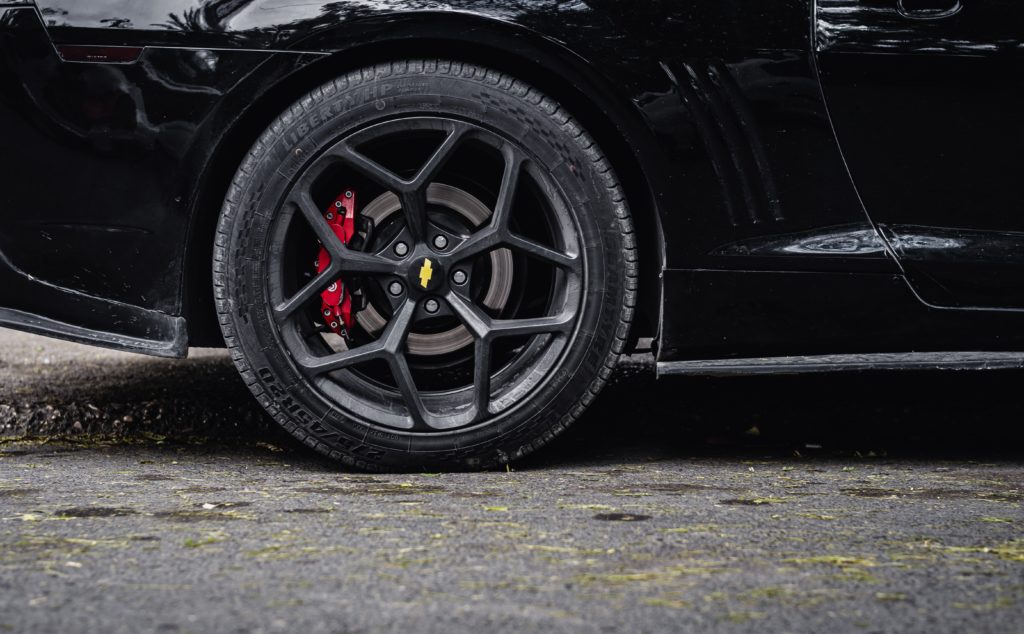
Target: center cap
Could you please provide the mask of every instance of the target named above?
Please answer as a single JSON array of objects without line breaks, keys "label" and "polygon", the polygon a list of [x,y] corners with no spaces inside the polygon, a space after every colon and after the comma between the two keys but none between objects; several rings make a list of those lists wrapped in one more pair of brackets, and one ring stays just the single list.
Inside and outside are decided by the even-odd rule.
[{"label": "center cap", "polygon": [[421,291],[433,291],[441,285],[444,279],[444,271],[437,259],[425,257],[416,262],[410,269],[409,274],[409,282],[411,286]]}]

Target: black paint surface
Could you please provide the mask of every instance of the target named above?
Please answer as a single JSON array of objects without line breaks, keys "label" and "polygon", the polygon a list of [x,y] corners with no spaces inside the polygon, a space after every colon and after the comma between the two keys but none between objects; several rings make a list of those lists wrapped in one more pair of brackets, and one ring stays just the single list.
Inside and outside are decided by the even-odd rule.
[{"label": "black paint surface", "polygon": [[180,355],[187,341],[217,343],[209,290],[212,227],[229,178],[256,135],[292,101],[324,81],[376,61],[429,55],[467,59],[519,75],[559,100],[590,130],[621,173],[641,237],[643,273],[639,335],[659,335],[661,360],[759,355],[1020,349],[1024,322],[1017,313],[978,309],[1024,308],[1024,195],[1021,191],[1024,89],[1021,4],[1012,1],[968,2],[947,16],[921,14],[909,0],[784,0],[769,4],[714,0],[494,0],[313,2],[294,0],[39,0],[35,4],[0,1],[0,292],[0,322],[111,345]]}]

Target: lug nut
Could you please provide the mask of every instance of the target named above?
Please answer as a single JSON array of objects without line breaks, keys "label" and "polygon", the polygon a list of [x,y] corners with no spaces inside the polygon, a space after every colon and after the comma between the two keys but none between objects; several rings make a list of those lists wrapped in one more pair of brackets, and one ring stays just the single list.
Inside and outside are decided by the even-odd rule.
[{"label": "lug nut", "polygon": [[330,316],[331,314],[331,313],[330,309],[324,309],[323,312],[324,316]]},{"label": "lug nut", "polygon": [[342,206],[343,205],[341,201],[336,201],[335,203],[335,207],[340,209]]},{"label": "lug nut", "polygon": [[439,310],[440,306],[439,302],[435,299],[428,299],[424,305],[426,312],[433,314]]},{"label": "lug nut", "polygon": [[401,283],[397,281],[392,281],[388,288],[389,293],[394,296],[398,296],[402,294],[403,290],[403,287]]},{"label": "lug nut", "polygon": [[353,192],[350,190],[346,190],[344,193],[345,198],[350,199],[353,197]]},{"label": "lug nut", "polygon": [[395,254],[401,257],[407,254],[409,249],[407,244],[403,242],[399,242],[395,244],[394,249]]},{"label": "lug nut", "polygon": [[445,249],[448,244],[448,240],[446,236],[442,235],[436,235],[433,241],[435,248],[440,249]]},{"label": "lug nut", "polygon": [[469,276],[462,270],[456,270],[452,275],[452,279],[455,284],[460,285],[465,284]]}]

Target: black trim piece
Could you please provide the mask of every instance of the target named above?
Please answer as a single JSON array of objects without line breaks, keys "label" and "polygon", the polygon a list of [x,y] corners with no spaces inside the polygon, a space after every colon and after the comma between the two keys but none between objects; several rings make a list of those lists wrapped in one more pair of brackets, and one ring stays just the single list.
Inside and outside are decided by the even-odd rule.
[{"label": "black trim piece", "polygon": [[873,370],[975,370],[1024,369],[1024,352],[912,352],[907,353],[849,354],[710,360],[659,362],[657,366],[657,376],[678,375],[705,376],[728,376],[862,371]]},{"label": "black trim piece", "polygon": [[94,330],[7,308],[0,308],[0,326],[75,342],[161,357],[180,358],[187,356],[187,334],[185,318],[166,316],[164,326],[169,339],[153,340]]},{"label": "black trim piece", "polygon": [[113,46],[56,45],[56,49],[62,61],[71,62],[106,63],[128,64],[136,62],[142,55],[145,47]]},{"label": "black trim piece", "polygon": [[188,344],[187,323],[183,317],[90,295],[72,289],[62,288],[48,283],[20,270],[0,250],[0,325],[83,343],[165,357],[186,357]]},{"label": "black trim piece", "polygon": [[[780,197],[769,163],[762,134],[750,105],[727,65],[720,61],[694,61],[681,63],[684,81],[680,82],[672,68],[663,64],[662,68],[673,83],[681,100],[696,122],[698,131],[718,178],[729,222],[734,227],[749,223],[755,225],[767,220],[784,221]],[[740,210],[745,210],[744,218],[740,217]]]}]

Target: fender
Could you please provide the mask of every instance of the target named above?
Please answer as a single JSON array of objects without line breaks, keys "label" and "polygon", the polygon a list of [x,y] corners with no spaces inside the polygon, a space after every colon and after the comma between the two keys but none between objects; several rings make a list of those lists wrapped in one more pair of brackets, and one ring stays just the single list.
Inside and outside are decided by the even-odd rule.
[{"label": "fender", "polygon": [[[207,288],[210,279],[208,257],[216,216],[231,176],[253,139],[298,96],[337,75],[382,61],[429,55],[470,61],[524,77],[568,108],[612,158],[629,198],[641,243],[643,279],[640,314],[645,322],[636,328],[635,337],[656,334],[661,303],[660,274],[664,264],[665,243],[661,217],[672,207],[663,205],[673,184],[665,168],[669,163],[637,98],[629,98],[633,91],[617,88],[596,65],[563,44],[522,26],[493,16],[460,12],[417,12],[355,18],[323,28],[313,29],[313,34],[289,44],[289,51],[275,51],[264,65],[266,72],[254,72],[231,92],[218,107],[216,149],[209,165],[203,168],[203,184],[193,203],[188,255],[184,258],[189,267],[182,296],[194,300],[186,309],[194,341],[215,342],[220,332],[207,316],[213,314]],[[653,59],[644,69],[651,85],[633,88],[640,93],[671,89],[663,70]],[[197,293],[208,295],[196,302]]]}]

